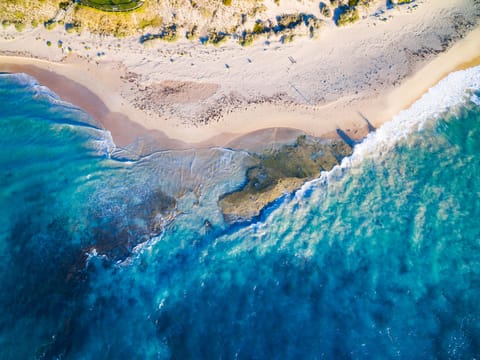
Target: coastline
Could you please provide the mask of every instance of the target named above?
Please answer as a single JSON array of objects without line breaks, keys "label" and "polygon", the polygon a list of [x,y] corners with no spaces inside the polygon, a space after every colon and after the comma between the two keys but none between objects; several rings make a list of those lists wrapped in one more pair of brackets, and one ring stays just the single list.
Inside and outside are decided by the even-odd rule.
[{"label": "coastline", "polygon": [[[340,81],[341,91],[336,89],[326,94],[315,79],[307,79],[304,75],[316,70],[315,58],[304,64],[303,70],[290,64],[289,70],[297,77],[302,76],[294,86],[288,79],[254,88],[257,83],[278,70],[272,63],[270,72],[262,76],[263,66],[272,60],[262,58],[262,44],[257,44],[246,50],[228,45],[225,50],[212,49],[212,55],[207,54],[198,78],[182,78],[178,74],[158,71],[158,64],[139,62],[131,47],[131,57],[121,64],[117,58],[93,60],[81,54],[64,56],[60,61],[55,55],[43,59],[35,58],[38,44],[26,49],[32,56],[0,55],[0,71],[23,72],[33,76],[65,100],[84,109],[110,131],[115,142],[123,147],[142,137],[152,138],[164,149],[176,149],[217,146],[232,146],[240,148],[255,148],[255,142],[285,142],[300,132],[317,137],[336,137],[336,129],[341,129],[353,138],[363,138],[370,124],[377,127],[408,107],[450,72],[480,63],[480,26],[476,27],[443,51],[410,59],[405,68],[405,57],[392,58],[376,71],[375,76],[399,79],[381,84],[362,79],[363,72],[353,70],[348,62],[339,62],[339,72],[353,75]],[[375,34],[368,19],[348,28],[337,29],[327,28],[319,42],[325,48],[331,47],[333,55],[326,57],[322,68],[330,68],[355,46],[355,33],[368,28],[372,33],[372,41],[380,39],[385,29],[379,29]],[[215,70],[209,58],[216,56],[245,56],[245,51],[252,55],[251,61],[260,63],[259,69],[249,68],[248,73],[232,74],[233,70],[212,74],[212,86],[207,86],[205,74]],[[420,9],[410,14],[402,13],[392,20],[391,28],[400,27],[407,21],[424,21],[428,10],[426,4],[421,4]],[[308,58],[317,45],[304,38],[284,49],[282,56],[302,50]],[[199,113],[198,107],[206,108],[214,121],[199,120],[187,121],[182,117],[186,112]],[[132,101],[132,97],[140,97],[149,92],[146,102],[159,103],[164,114],[141,108],[145,103]],[[336,48],[334,36],[353,37],[352,41]],[[375,46],[368,44],[364,62],[376,58]],[[436,3],[438,8],[452,6],[464,0],[446,0]],[[170,97],[170,91],[179,96],[188,96],[189,100],[184,104]],[[288,87],[292,93],[274,92],[272,88]],[[432,26],[443,20],[431,18]],[[387,50],[398,44],[393,39]],[[186,44],[172,45],[181,50]],[[0,41],[0,54],[5,53]],[[335,80],[333,70],[328,76]],[[275,137],[279,129],[283,136]],[[213,89],[208,95],[206,89]],[[247,81],[239,81],[243,76]],[[373,62],[372,67],[380,66]]]}]

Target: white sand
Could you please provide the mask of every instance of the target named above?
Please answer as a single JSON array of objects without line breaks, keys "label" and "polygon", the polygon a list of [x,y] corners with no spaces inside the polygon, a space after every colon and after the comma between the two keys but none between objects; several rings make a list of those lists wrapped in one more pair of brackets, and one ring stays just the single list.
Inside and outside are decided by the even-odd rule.
[{"label": "white sand", "polygon": [[[418,0],[415,5],[387,10],[383,0],[371,6],[359,23],[340,29],[327,22],[318,39],[300,39],[284,46],[272,37],[267,44],[261,41],[245,49],[232,42],[218,48],[182,40],[175,44],[158,43],[148,47],[141,45],[136,38],[118,39],[87,34],[68,34],[61,30],[32,29],[19,34],[10,29],[0,31],[0,54],[14,54],[0,57],[0,72],[7,64],[34,65],[39,69],[52,71],[74,81],[92,92],[81,96],[95,96],[103,102],[111,113],[121,113],[138,125],[133,132],[126,126],[131,136],[126,141],[148,130],[159,130],[169,137],[192,144],[225,145],[237,136],[263,129],[283,127],[297,129],[318,136],[330,133],[337,128],[350,129],[365,127],[364,117],[378,126],[409,105],[444,76],[463,64],[471,62],[480,57],[480,27],[472,31],[480,9],[470,0]],[[119,116],[105,125],[118,135],[125,126]],[[64,41],[61,49],[55,45],[58,40]],[[53,42],[52,48],[45,45],[46,39]],[[313,4],[301,7],[311,6],[317,12],[318,3]],[[296,2],[288,2],[285,6],[293,7]],[[48,86],[49,77],[45,76],[43,82]],[[74,95],[66,100],[76,103]],[[66,51],[67,47],[73,48],[71,55]],[[105,56],[97,56],[97,52],[104,52]],[[63,93],[57,81],[58,93]],[[460,40],[468,29],[469,34]]]}]

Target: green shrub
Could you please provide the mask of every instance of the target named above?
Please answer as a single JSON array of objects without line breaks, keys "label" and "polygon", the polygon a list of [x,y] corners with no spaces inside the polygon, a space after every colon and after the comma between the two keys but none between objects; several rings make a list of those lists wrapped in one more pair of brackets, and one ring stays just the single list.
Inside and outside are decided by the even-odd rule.
[{"label": "green shrub", "polygon": [[75,31],[79,33],[81,32],[81,25],[78,21],[74,21],[71,23],[66,23],[65,26],[65,30],[68,32],[66,33],[71,33]]},{"label": "green shrub", "polygon": [[285,44],[288,43],[292,42],[294,40],[295,36],[295,35],[290,33],[288,34],[282,35],[281,40],[280,38],[281,43]]},{"label": "green shrub", "polygon": [[21,22],[16,22],[14,25],[16,30],[19,32],[23,31],[25,29],[26,25],[25,23]]},{"label": "green shrub", "polygon": [[240,39],[239,40],[239,44],[244,47],[253,44],[254,38],[254,34],[250,33],[244,33]]},{"label": "green shrub", "polygon": [[322,2],[321,2],[319,6],[320,10],[320,12],[323,16],[327,17],[331,17],[332,15],[331,9],[330,8],[326,3]]},{"label": "green shrub", "polygon": [[344,6],[340,8],[340,13],[337,20],[337,26],[344,26],[355,22],[359,20],[359,16],[358,11],[357,9],[353,7]]},{"label": "green shrub", "polygon": [[57,23],[51,20],[48,21],[44,23],[44,27],[48,30],[51,30],[55,28],[57,24]]},{"label": "green shrub", "polygon": [[253,33],[257,34],[261,34],[261,33],[265,32],[265,28],[261,23],[257,22],[256,22],[253,28]]},{"label": "green shrub", "polygon": [[67,9],[70,4],[70,2],[68,1],[64,1],[59,3],[59,8],[65,10]]},{"label": "green shrub", "polygon": [[173,24],[164,28],[160,36],[160,40],[161,39],[168,42],[173,42],[177,40],[178,39],[178,35],[176,25]]},{"label": "green shrub", "polygon": [[227,41],[228,38],[226,33],[221,32],[211,32],[206,39],[206,40],[203,41],[203,44],[208,45],[206,44],[211,44],[215,46],[218,46],[223,43]]},{"label": "green shrub", "polygon": [[294,28],[304,20],[304,14],[298,13],[296,14],[285,14],[277,17],[277,22],[278,26],[282,29],[287,28]]},{"label": "green shrub", "polygon": [[193,40],[197,39],[198,35],[197,33],[198,29],[198,26],[196,25],[194,25],[191,30],[186,32],[185,37],[189,40]]},{"label": "green shrub", "polygon": [[401,5],[411,3],[415,0],[388,0],[388,3],[391,5]]}]

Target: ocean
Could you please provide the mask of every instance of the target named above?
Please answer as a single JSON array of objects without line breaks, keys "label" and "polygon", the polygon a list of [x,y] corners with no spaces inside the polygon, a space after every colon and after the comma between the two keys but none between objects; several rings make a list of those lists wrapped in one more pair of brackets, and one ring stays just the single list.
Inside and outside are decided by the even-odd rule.
[{"label": "ocean", "polygon": [[284,195],[252,221],[230,225],[225,223],[216,202],[220,196],[242,186],[250,154],[226,149],[163,151],[141,156],[115,146],[110,134],[80,109],[65,102],[24,74],[0,74],[0,287],[0,359],[466,359],[480,358],[480,133],[480,67],[451,74],[409,108],[368,136],[341,165],[309,182],[294,194]]}]

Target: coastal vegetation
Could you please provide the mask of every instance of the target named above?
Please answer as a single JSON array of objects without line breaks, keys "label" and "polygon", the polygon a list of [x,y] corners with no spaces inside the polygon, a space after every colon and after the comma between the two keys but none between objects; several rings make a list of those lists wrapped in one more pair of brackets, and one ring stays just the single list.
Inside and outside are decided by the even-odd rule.
[{"label": "coastal vegetation", "polygon": [[103,11],[118,12],[131,11],[137,9],[143,5],[143,1],[135,0],[79,0],[79,4],[95,8]]},{"label": "coastal vegetation", "polygon": [[338,15],[336,20],[336,24],[339,26],[344,26],[355,22],[359,20],[359,15],[358,11],[355,7],[351,7],[347,5],[343,5],[345,6],[340,7],[337,9]]},{"label": "coastal vegetation", "polygon": [[[281,13],[281,1],[276,1],[273,8],[263,0],[234,1],[230,0],[93,0],[5,0],[0,3],[0,21],[5,28],[13,25],[18,32],[42,23],[46,29],[53,29],[61,25],[67,32],[81,32],[85,30],[104,35],[112,35],[118,37],[137,36],[142,43],[156,39],[171,42],[183,38],[193,41],[200,41],[205,45],[217,46],[230,39],[242,46],[247,46],[257,41],[274,39],[283,43],[287,43],[298,37],[306,36],[313,38],[317,36],[323,23],[332,20],[337,26],[346,26],[359,20],[362,8],[368,7],[373,0],[326,0],[318,3],[315,12],[307,13],[301,12]],[[413,2],[411,0],[388,0],[394,5]]]},{"label": "coastal vegetation", "polygon": [[391,0],[394,4],[399,4],[397,5],[406,4],[413,2],[415,0]]}]

